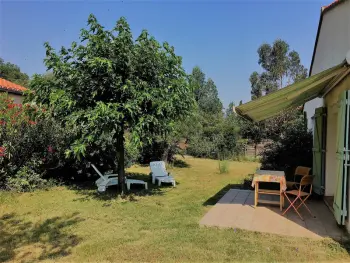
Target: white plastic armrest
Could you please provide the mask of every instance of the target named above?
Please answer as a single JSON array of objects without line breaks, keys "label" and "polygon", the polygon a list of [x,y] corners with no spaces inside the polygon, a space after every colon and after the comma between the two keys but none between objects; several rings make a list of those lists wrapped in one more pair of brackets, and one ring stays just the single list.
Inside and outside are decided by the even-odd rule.
[{"label": "white plastic armrest", "polygon": [[118,174],[108,174],[104,175],[106,178],[114,177],[118,177]]}]

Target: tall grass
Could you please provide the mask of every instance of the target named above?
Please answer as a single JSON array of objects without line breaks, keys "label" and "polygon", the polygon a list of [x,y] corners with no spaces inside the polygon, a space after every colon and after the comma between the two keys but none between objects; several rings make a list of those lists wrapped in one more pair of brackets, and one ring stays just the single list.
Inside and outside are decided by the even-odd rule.
[{"label": "tall grass", "polygon": [[221,160],[217,161],[219,162],[219,170],[220,174],[224,174],[225,172],[225,174],[229,172],[229,161],[227,160]]}]

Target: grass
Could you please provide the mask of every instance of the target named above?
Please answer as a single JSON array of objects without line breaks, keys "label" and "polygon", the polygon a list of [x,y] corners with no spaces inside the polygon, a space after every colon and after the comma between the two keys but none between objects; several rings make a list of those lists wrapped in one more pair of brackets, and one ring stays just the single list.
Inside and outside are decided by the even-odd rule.
[{"label": "grass", "polygon": [[219,173],[221,174],[225,174],[229,172],[229,161],[227,160],[220,160],[218,161],[219,167]]},{"label": "grass", "polygon": [[[239,184],[246,175],[254,171],[259,163],[247,162],[230,162],[230,172],[223,175],[218,172],[217,161],[186,157],[186,165],[170,169],[178,183],[176,188],[166,187],[152,188],[148,191],[137,189],[124,200],[115,197],[116,192],[112,189],[103,195],[96,194],[95,188],[69,189],[65,187],[57,187],[46,191],[18,194],[0,192],[0,262],[79,262],[220,262],[224,261],[275,262],[318,262],[322,261],[345,262],[350,261],[347,251],[338,243],[330,239],[318,240],[284,237],[240,230],[199,227],[199,220],[223,194],[222,189],[229,189],[231,184]],[[148,167],[134,167],[129,170],[134,176],[148,180]]]}]

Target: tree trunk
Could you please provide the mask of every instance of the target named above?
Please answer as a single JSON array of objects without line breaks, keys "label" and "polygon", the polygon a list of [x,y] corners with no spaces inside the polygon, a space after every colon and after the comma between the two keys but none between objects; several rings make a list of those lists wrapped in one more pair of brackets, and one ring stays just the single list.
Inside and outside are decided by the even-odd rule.
[{"label": "tree trunk", "polygon": [[283,85],[283,74],[280,78],[280,89],[284,88],[282,87]]},{"label": "tree trunk", "polygon": [[257,143],[254,144],[255,158],[257,157]]},{"label": "tree trunk", "polygon": [[124,162],[125,154],[124,135],[124,130],[122,126],[121,131],[118,132],[117,137],[117,154],[118,174],[118,187],[120,191],[120,194],[123,196],[125,192],[125,169]]},{"label": "tree trunk", "polygon": [[169,152],[171,148],[171,144],[166,143],[166,146],[162,155],[162,161],[166,162],[166,163],[168,162],[168,158]]}]

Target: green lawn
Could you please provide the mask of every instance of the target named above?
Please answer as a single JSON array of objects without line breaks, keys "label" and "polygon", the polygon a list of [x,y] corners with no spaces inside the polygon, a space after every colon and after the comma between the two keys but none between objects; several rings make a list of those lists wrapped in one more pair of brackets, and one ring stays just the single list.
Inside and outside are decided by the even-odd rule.
[{"label": "green lawn", "polygon": [[[341,262],[350,261],[347,251],[338,243],[330,239],[318,240],[284,237],[238,230],[199,227],[199,220],[214,204],[220,190],[230,184],[240,183],[245,176],[255,170],[258,164],[250,162],[230,162],[230,174],[218,174],[218,161],[186,157],[185,161],[191,166],[187,168],[175,168],[171,170],[178,183],[176,188],[166,187],[152,188],[148,191],[139,189],[126,200],[116,199],[113,189],[102,195],[96,195],[96,190],[80,190],[58,187],[45,191],[21,194],[0,193],[0,261],[19,262],[34,262],[40,260],[44,262],[175,262],[231,261],[268,262],[312,262],[328,261]],[[146,180],[149,171],[147,167],[133,167],[129,172],[137,173]]]}]

